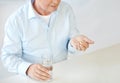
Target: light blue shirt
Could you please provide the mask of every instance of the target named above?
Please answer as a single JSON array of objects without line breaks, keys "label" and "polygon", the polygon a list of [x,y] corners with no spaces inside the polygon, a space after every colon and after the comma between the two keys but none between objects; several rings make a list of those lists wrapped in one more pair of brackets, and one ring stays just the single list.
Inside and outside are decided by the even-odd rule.
[{"label": "light blue shirt", "polygon": [[2,50],[2,54],[1,59],[3,63],[8,69],[8,71],[15,72],[19,74],[26,75],[26,71],[29,66],[34,63],[41,63],[41,56],[45,55],[49,55],[53,57],[53,61],[54,63],[59,62],[63,60],[67,59],[68,52],[74,52],[75,50],[69,43],[70,38],[78,34],[78,31],[76,27],[74,15],[72,9],[69,5],[64,2],[61,2],[57,10],[52,13],[48,24],[39,16],[35,12],[35,11],[32,6],[32,2],[30,1],[31,2],[27,3],[17,10],[14,14],[9,17],[6,23],[5,28],[5,35],[4,44]]}]

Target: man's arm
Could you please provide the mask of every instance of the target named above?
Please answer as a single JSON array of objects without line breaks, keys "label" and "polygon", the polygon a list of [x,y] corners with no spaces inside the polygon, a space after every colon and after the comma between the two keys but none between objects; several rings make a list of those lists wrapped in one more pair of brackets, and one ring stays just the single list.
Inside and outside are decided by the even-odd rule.
[{"label": "man's arm", "polygon": [[2,62],[5,66],[6,68],[7,66],[8,71],[18,73],[24,75],[26,75],[26,71],[29,66],[31,63],[29,63],[23,60],[22,57],[22,47],[20,33],[19,29],[18,29],[19,27],[17,22],[14,18],[14,17],[11,16],[6,23],[5,28],[5,34],[4,43],[3,45],[1,58]]},{"label": "man's arm", "polygon": [[69,15],[70,21],[69,19],[70,29],[70,40],[68,42],[68,48],[69,52],[72,52],[73,53],[77,50],[81,51],[85,51],[89,46],[89,44],[93,44],[95,42],[93,41],[87,37],[83,35],[80,35],[80,33],[76,25],[75,18],[72,8],[70,7]]}]

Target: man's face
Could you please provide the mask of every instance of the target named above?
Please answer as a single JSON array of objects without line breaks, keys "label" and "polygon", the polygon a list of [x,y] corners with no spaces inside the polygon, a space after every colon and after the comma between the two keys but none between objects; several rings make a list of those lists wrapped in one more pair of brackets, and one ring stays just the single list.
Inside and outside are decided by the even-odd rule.
[{"label": "man's face", "polygon": [[39,4],[38,2],[39,6],[40,8],[41,6],[41,9],[48,12],[52,12],[56,10],[57,9],[59,4],[61,0],[38,0]]}]

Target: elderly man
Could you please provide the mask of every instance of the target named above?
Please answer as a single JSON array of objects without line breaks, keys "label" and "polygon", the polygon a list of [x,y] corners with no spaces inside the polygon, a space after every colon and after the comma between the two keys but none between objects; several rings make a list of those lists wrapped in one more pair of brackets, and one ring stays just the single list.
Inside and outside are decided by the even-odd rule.
[{"label": "elderly man", "polygon": [[49,73],[49,69],[45,67],[41,64],[42,60],[41,56],[45,55],[49,55],[53,57],[53,63],[59,62],[63,60],[67,59],[68,52],[74,53],[76,49],[80,51],[85,51],[89,46],[89,44],[93,44],[94,42],[85,36],[83,35],[79,35],[77,28],[76,28],[74,15],[72,9],[69,5],[64,2],[60,0],[30,0],[29,3],[28,3],[24,5],[20,8],[12,15],[9,17],[6,23],[5,28],[5,33],[4,44],[2,50],[2,54],[1,59],[4,64],[8,69],[9,71],[24,75],[26,75],[34,79],[39,80],[48,80],[50,77]]}]

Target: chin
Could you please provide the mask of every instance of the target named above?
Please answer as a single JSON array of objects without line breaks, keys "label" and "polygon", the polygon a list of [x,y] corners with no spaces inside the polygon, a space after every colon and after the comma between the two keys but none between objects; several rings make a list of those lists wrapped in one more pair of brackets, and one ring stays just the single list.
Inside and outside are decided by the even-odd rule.
[{"label": "chin", "polygon": [[55,9],[53,10],[48,11],[51,13],[57,10]]}]

